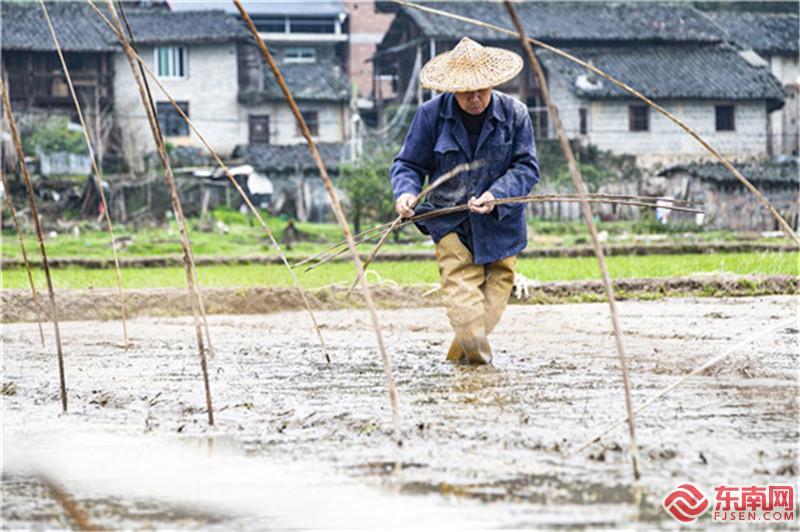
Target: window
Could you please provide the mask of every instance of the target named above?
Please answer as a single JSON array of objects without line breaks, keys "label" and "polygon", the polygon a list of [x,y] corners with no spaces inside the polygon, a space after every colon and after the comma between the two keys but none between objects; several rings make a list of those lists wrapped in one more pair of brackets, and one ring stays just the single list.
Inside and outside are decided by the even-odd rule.
[{"label": "window", "polygon": [[[164,136],[188,136],[189,132],[188,125],[178,112],[174,108],[170,102],[156,102],[156,109],[159,126]],[[189,106],[188,102],[180,102],[179,100],[178,105],[187,116],[189,116]]]},{"label": "window", "polygon": [[[319,130],[318,111],[302,111],[301,114],[308,127],[309,130],[312,136],[319,136]],[[297,134],[302,136],[302,129],[298,126]]]},{"label": "window", "polygon": [[587,108],[579,108],[579,134],[586,135],[588,130],[588,123]]},{"label": "window", "polygon": [[183,78],[187,76],[187,51],[185,46],[159,46],[154,49],[156,70],[158,76],[164,78]]},{"label": "window", "polygon": [[322,34],[329,33],[331,34],[336,33],[336,22],[334,18],[289,18],[290,32],[293,33],[309,33]]},{"label": "window", "polygon": [[312,63],[316,61],[316,50],[312,47],[289,47],[284,50],[284,61],[287,63]]},{"label": "window", "polygon": [[253,22],[259,32],[286,33],[287,31],[287,21],[286,17],[264,16],[253,16]]},{"label": "window", "polygon": [[526,101],[531,119],[535,138],[548,138],[548,111],[541,93],[538,92],[533,95],[526,98]]},{"label": "window", "polygon": [[270,118],[268,115],[249,115],[249,142],[252,144],[269,144],[270,140],[270,130],[269,132]]},{"label": "window", "polygon": [[733,105],[719,105],[715,107],[715,113],[716,131],[735,131],[735,114]]},{"label": "window", "polygon": [[629,130],[635,132],[649,131],[649,107],[641,105],[631,105],[629,108]]}]

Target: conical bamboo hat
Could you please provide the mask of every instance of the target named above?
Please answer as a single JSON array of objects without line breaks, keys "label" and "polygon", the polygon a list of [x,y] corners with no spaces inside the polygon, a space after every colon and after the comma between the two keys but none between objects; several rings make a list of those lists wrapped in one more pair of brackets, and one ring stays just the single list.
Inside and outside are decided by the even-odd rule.
[{"label": "conical bamboo hat", "polygon": [[463,37],[453,50],[439,54],[425,64],[420,73],[420,82],[424,88],[445,92],[468,92],[498,86],[516,77],[523,68],[523,60],[519,55],[511,51],[494,47],[485,47],[467,37]]}]

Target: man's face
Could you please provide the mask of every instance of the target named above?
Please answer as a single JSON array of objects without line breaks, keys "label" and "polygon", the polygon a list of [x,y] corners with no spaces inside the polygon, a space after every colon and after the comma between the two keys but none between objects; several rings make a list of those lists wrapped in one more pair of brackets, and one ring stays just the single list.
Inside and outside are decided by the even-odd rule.
[{"label": "man's face", "polygon": [[481,114],[488,106],[490,104],[492,88],[482,89],[482,90],[466,92],[454,93],[454,95],[461,109],[470,114],[475,115]]}]

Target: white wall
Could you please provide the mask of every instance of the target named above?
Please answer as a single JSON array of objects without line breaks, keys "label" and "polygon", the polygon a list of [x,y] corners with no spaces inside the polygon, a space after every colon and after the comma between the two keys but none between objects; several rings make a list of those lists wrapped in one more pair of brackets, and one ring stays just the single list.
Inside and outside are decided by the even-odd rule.
[{"label": "white wall", "polygon": [[[638,163],[644,166],[667,165],[690,160],[704,160],[710,157],[705,149],[691,137],[668,119],[654,110],[650,110],[650,130],[645,132],[629,132],[628,105],[640,103],[632,100],[584,100],[577,98],[561,79],[551,80],[552,92],[568,135],[614,153],[636,155]],[[725,155],[735,160],[744,160],[767,157],[767,118],[765,101],[722,101],[688,100],[683,101],[657,102],[669,111],[679,117]],[[716,131],[715,108],[717,104],[733,104],[735,108],[735,131]],[[587,108],[588,135],[579,135],[579,107]]]},{"label": "white wall", "polygon": [[783,108],[770,114],[770,120],[773,139],[773,149],[775,154],[798,154],[800,150],[800,139],[798,133],[798,117],[800,109],[800,64],[797,57],[775,56],[769,58],[770,70],[781,82],[786,90],[785,104]]},{"label": "white wall", "polygon": [[[189,117],[213,148],[225,157],[230,155],[235,146],[249,142],[248,115],[270,114],[271,144],[290,144],[304,141],[297,132],[295,122],[288,105],[280,102],[245,107],[238,102],[238,87],[236,43],[221,44],[188,46],[188,77],[181,79],[161,79],[162,83],[176,100],[189,102]],[[133,169],[143,169],[142,155],[154,151],[155,147],[136,84],[125,54],[115,54],[114,103],[115,117],[122,133],[123,149]],[[346,141],[347,103],[317,102],[310,104],[300,103],[301,109],[318,110],[320,124],[319,142],[341,142]],[[166,137],[174,145],[203,146],[198,137],[191,131],[187,137]],[[150,68],[154,69],[153,46],[140,46],[140,53]],[[169,101],[152,81],[151,91],[156,102]]]}]

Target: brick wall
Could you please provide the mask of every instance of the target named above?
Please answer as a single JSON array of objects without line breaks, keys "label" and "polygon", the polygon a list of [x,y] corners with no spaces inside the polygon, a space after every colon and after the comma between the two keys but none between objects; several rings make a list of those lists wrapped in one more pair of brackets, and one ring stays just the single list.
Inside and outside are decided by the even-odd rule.
[{"label": "brick wall", "polygon": [[380,42],[394,17],[393,14],[376,13],[373,0],[343,0],[342,2],[349,16],[350,43],[349,48],[348,75],[357,87],[359,98],[369,98],[372,91],[372,79],[373,67],[371,62],[366,62],[374,53],[376,45]]}]

